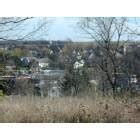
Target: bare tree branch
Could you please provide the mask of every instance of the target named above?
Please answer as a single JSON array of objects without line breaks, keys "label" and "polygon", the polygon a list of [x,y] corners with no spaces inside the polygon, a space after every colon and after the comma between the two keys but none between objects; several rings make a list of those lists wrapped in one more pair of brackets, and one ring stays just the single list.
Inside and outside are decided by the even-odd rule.
[{"label": "bare tree branch", "polygon": [[[80,22],[78,24],[82,31],[84,32],[92,38],[93,38],[93,41],[99,46],[101,54],[103,55],[99,56],[95,56],[97,57],[101,60],[99,61],[94,61],[98,66],[101,70],[102,72],[106,73],[106,75],[107,79],[112,87],[113,91],[114,92],[115,92],[116,84],[116,80],[113,79],[113,75],[118,72],[118,63],[119,65],[118,59],[116,55],[118,52],[118,48],[120,47],[121,43],[121,37],[125,34],[126,30],[126,26],[127,18],[123,18],[105,17],[102,17],[98,18],[86,18]],[[115,79],[117,78],[116,76]],[[95,53],[96,55],[96,52]]]}]

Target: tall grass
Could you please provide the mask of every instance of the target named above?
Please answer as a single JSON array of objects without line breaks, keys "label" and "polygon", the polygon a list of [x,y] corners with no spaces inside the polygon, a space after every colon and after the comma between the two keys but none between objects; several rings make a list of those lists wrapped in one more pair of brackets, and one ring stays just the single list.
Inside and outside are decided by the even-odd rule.
[{"label": "tall grass", "polygon": [[128,100],[130,99],[119,98],[115,99],[111,97],[98,97],[94,98],[84,97],[85,98],[79,97],[73,97],[51,98],[30,97],[26,96],[22,97],[20,96],[10,96],[12,97],[7,97],[4,99],[0,101],[0,122],[4,122],[8,123],[12,122],[19,123],[40,123],[45,122],[50,123],[54,122],[59,123],[74,123],[78,122],[87,123],[106,122],[110,123],[129,122],[140,122],[140,110],[138,102],[140,100],[136,99],[134,99]]}]

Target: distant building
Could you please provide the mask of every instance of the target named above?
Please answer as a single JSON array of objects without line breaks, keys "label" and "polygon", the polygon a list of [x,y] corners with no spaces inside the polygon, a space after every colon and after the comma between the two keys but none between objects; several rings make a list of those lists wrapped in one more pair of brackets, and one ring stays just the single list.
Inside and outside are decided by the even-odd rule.
[{"label": "distant building", "polygon": [[41,58],[43,59],[38,59],[38,64],[40,69],[45,68],[47,68],[49,65],[49,59],[47,58]]},{"label": "distant building", "polygon": [[5,66],[6,70],[11,71],[16,69],[16,66],[14,65],[7,65]]},{"label": "distant building", "polygon": [[35,57],[22,57],[21,59],[20,57],[21,63],[21,65],[24,66],[29,66],[29,62],[30,63],[34,61],[38,61],[39,60]]},{"label": "distant building", "polygon": [[84,66],[84,60],[79,60],[81,61],[76,61],[74,64],[74,69],[76,69],[80,68]]}]

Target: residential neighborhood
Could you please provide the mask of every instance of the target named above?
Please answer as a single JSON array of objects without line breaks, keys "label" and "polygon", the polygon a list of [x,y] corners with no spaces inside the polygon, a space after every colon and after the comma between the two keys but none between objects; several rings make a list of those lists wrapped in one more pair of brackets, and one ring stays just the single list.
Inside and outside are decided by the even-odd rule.
[{"label": "residential neighborhood", "polygon": [[[93,122],[140,122],[140,42],[139,38],[140,34],[140,18],[116,17],[90,17],[72,18],[58,17],[54,18],[36,17],[9,17],[5,18],[0,18],[0,122],[71,122],[69,123],[78,122]],[[74,27],[73,32],[70,28]],[[70,24],[74,25],[72,27],[68,25]],[[76,37],[77,33],[80,35]]]},{"label": "residential neighborhood", "polygon": [[[98,46],[91,42],[84,43],[76,42],[71,43],[71,46],[75,46],[75,48],[71,48],[68,46],[69,42],[57,41],[3,41],[0,44],[0,50],[5,52],[5,57],[1,61],[5,60],[5,66],[3,70],[7,73],[0,78],[6,78],[13,79],[13,75],[17,81],[23,79],[29,81],[35,79],[39,82],[37,83],[33,82],[36,87],[37,85],[40,90],[40,84],[45,87],[48,82],[52,83],[53,82],[58,82],[61,78],[61,80],[65,77],[66,69],[67,65],[72,65],[73,69],[79,70],[83,67],[86,67],[87,72],[89,68],[92,72],[96,68],[95,61],[97,61],[103,57],[102,52]],[[128,89],[133,82],[133,88],[135,87],[136,90],[139,90],[140,76],[139,71],[136,67],[134,73],[122,74],[123,78],[116,78],[119,88],[123,88]],[[132,41],[132,44],[125,44],[122,46],[120,46],[116,54],[117,59],[126,63],[127,63],[126,56],[132,53],[134,50],[139,51],[140,49],[139,45],[134,45]],[[95,81],[93,85],[94,87],[96,84],[96,89],[103,90],[109,90],[110,88],[108,84],[102,84],[103,80],[99,72],[95,73],[92,73],[92,76],[89,77],[89,81]],[[69,58],[66,51],[65,53],[65,49],[72,49],[67,52],[71,54]],[[81,49],[78,47],[81,45],[85,45],[85,47]],[[48,92],[53,89],[53,85],[51,90],[49,87]],[[140,65],[140,63],[135,66]],[[99,80],[101,77],[101,81]],[[136,78],[129,78],[134,77]],[[9,54],[9,59],[8,57]],[[13,93],[8,93],[11,94]]]}]

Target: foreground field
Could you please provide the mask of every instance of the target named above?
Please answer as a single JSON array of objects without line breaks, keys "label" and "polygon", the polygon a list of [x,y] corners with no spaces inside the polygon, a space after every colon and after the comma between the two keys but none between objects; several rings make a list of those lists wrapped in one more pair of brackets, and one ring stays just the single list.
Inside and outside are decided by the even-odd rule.
[{"label": "foreground field", "polygon": [[1,99],[0,102],[0,122],[4,122],[8,123],[12,122],[23,123],[33,123],[50,122],[48,123],[57,122],[64,122],[68,123],[81,122],[88,122],[92,123],[97,122],[140,122],[140,106],[139,101],[140,101],[139,97],[131,99],[127,98],[120,98],[114,99],[111,97],[99,97],[93,98],[85,97],[81,98],[67,97],[50,99],[50,98],[28,97],[12,96],[14,97],[6,97]]}]

